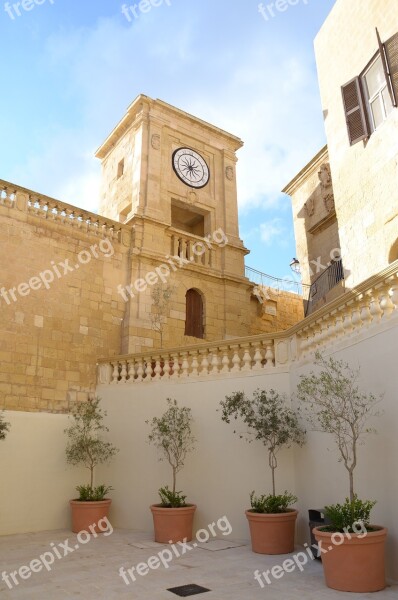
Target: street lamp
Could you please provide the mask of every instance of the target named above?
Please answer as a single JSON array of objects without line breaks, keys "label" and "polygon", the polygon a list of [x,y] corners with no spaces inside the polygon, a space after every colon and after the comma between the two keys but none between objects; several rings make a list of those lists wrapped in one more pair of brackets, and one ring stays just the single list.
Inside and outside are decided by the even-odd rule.
[{"label": "street lamp", "polygon": [[298,259],[297,258],[293,258],[291,264],[290,262],[290,267],[293,272],[300,275],[301,274],[300,263]]}]

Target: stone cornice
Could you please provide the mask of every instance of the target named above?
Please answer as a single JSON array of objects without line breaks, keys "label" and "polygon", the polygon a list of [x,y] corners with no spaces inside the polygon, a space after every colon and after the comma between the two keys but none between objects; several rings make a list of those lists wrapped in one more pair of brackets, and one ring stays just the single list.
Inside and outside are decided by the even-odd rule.
[{"label": "stone cornice", "polygon": [[105,158],[115,145],[120,138],[124,135],[137,120],[143,112],[148,115],[152,109],[160,107],[166,112],[172,115],[176,115],[181,119],[191,124],[199,124],[205,129],[211,132],[212,135],[224,139],[235,152],[243,146],[243,141],[239,138],[209,123],[158,99],[154,100],[145,95],[141,94],[132,102],[124,116],[108,136],[102,145],[96,151],[95,156],[101,160]]},{"label": "stone cornice", "polygon": [[295,193],[295,192],[315,170],[319,168],[321,164],[328,160],[328,146],[326,145],[321,149],[301,171],[288,183],[282,191],[290,196]]}]

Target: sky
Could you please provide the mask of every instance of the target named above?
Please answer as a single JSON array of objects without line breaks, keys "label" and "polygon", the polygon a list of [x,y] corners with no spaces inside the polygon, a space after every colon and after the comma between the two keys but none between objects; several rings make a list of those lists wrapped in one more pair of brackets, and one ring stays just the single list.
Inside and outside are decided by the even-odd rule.
[{"label": "sky", "polygon": [[251,253],[246,259],[246,265],[276,277],[293,277],[288,264],[296,254],[290,199],[280,191],[325,144],[325,137],[313,46],[313,40],[336,0],[286,0],[284,9],[260,14],[257,0],[158,0],[128,1],[124,4],[127,17],[122,12],[123,2],[115,0],[25,0],[21,3],[0,1],[0,15],[2,92],[0,96],[0,178],[95,212],[99,204],[100,163],[94,156],[95,151],[124,114],[131,101],[141,93],[170,103],[240,137],[245,144],[238,154],[237,178],[241,237]]}]

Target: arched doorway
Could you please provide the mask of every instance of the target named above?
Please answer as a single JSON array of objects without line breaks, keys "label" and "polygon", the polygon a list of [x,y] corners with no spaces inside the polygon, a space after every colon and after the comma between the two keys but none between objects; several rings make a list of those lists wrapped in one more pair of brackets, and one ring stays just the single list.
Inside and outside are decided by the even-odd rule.
[{"label": "arched doorway", "polygon": [[185,335],[202,339],[204,338],[204,307],[202,295],[196,289],[189,289],[186,294],[186,312]]}]

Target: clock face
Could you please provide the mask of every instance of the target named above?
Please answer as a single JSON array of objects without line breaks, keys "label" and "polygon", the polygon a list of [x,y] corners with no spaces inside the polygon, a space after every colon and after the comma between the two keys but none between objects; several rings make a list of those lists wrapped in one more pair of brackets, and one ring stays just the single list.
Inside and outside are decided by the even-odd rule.
[{"label": "clock face", "polygon": [[173,168],[179,179],[187,185],[193,188],[198,189],[205,187],[209,181],[210,175],[209,167],[200,154],[188,148],[179,148],[173,154]]}]

